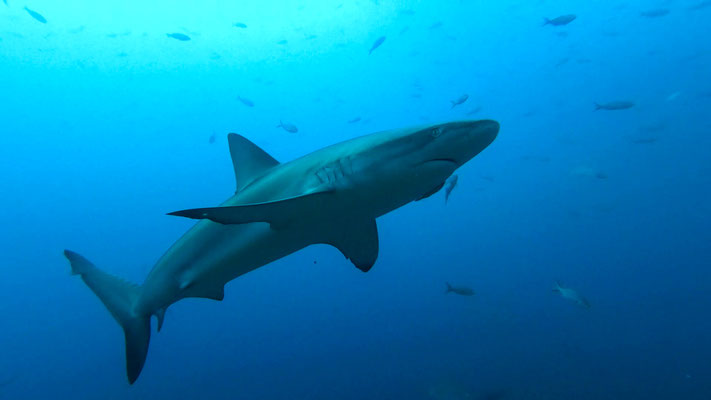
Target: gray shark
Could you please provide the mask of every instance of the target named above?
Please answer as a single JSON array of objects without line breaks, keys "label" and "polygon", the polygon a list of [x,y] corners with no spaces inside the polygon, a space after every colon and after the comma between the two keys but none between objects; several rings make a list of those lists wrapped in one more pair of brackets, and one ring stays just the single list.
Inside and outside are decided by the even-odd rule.
[{"label": "gray shark", "polygon": [[327,147],[287,163],[280,163],[246,138],[232,133],[227,136],[236,178],[236,193],[218,207],[183,210],[169,214],[201,220],[181,237],[157,262],[142,285],[135,285],[101,271],[81,255],[66,249],[64,253],[70,262],[73,274],[78,274],[103,303],[124,330],[128,381],[133,384],[144,366],[150,338],[150,318],[155,315],[159,332],[168,306],[182,299],[192,297],[223,300],[225,283],[312,244],[329,244],[335,247],[358,268],[366,273],[377,259],[379,248],[376,218],[411,202],[428,197],[440,190],[445,181],[454,171],[488,146],[498,135],[499,123],[491,120],[455,122],[375,133]]},{"label": "gray shark", "polygon": [[580,306],[586,308],[590,308],[591,306],[588,300],[582,296],[576,291],[573,289],[562,286],[560,282],[556,281],[555,286],[552,291],[558,293],[562,296],[561,297],[565,298],[574,302]]}]

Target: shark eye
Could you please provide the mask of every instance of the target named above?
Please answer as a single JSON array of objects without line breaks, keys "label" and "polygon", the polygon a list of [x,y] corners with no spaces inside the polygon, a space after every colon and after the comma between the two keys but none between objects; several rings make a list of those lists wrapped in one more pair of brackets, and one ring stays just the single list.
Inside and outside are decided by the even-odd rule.
[{"label": "shark eye", "polygon": [[442,133],[442,128],[440,127],[436,127],[431,130],[431,136],[435,138],[439,137]]}]

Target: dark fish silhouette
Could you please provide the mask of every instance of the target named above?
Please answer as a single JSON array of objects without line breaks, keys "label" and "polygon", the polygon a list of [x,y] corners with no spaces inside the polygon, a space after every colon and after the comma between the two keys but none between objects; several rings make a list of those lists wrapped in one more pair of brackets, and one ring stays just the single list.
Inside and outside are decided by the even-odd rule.
[{"label": "dark fish silhouette", "polygon": [[38,21],[42,23],[47,23],[47,20],[42,15],[37,12],[32,10],[25,6],[24,8],[31,17]]},{"label": "dark fish silhouette", "polygon": [[168,37],[181,41],[188,41],[192,39],[188,36],[184,34],[180,33],[170,33],[166,34]]},{"label": "dark fish silhouette", "polygon": [[214,131],[213,132],[211,136],[210,136],[208,141],[209,141],[210,145],[211,144],[215,143],[216,139],[216,135]]},{"label": "dark fish silhouette", "polygon": [[451,193],[456,186],[458,182],[458,175],[453,175],[447,180],[445,188],[445,203],[447,203]]},{"label": "dark fish silhouette", "polygon": [[641,138],[633,139],[632,142],[634,144],[650,144],[655,143],[658,139],[655,137],[645,137]]},{"label": "dark fish silhouette", "polygon": [[429,26],[429,29],[435,29],[439,28],[443,26],[443,22],[439,21],[436,22]]},{"label": "dark fish silhouette", "polygon": [[359,122],[361,119],[361,117],[356,117],[348,121],[349,124],[351,124]]},{"label": "dark fish silhouette", "polygon": [[240,28],[247,28],[247,25],[241,22],[237,22],[233,24],[233,27]]},{"label": "dark fish silhouette", "polygon": [[298,128],[294,125],[289,123],[284,123],[284,122],[280,120],[280,124],[275,127],[283,128],[282,129],[290,133],[296,133],[298,132]]},{"label": "dark fish silhouette", "polygon": [[236,98],[243,104],[248,107],[254,107],[254,103],[250,100],[246,98],[239,96]]},{"label": "dark fish silhouette", "polygon": [[635,106],[635,103],[631,101],[612,101],[614,102],[600,103],[595,103],[595,111],[600,110],[622,110],[629,109]]},{"label": "dark fish silhouette", "polygon": [[446,289],[445,294],[452,293],[464,296],[471,296],[475,294],[473,290],[471,288],[465,287],[455,287],[450,284],[451,283],[445,282],[446,286]]},{"label": "dark fish silhouette", "polygon": [[461,95],[461,96],[454,100],[451,100],[452,105],[451,107],[452,109],[458,105],[460,105],[467,101],[468,97],[470,97],[466,94]]},{"label": "dark fish silhouette", "polygon": [[386,38],[385,36],[382,36],[375,40],[375,41],[372,45],[368,53],[369,55],[376,49],[380,46],[382,45]]},{"label": "dark fish silhouette", "polygon": [[281,40],[277,42],[277,44],[282,45],[286,45],[288,42],[288,40],[284,39],[285,40]]},{"label": "dark fish silhouette", "polygon": [[640,13],[640,16],[649,18],[653,18],[665,16],[669,14],[671,10],[663,8],[659,8],[661,9],[655,9],[644,11]]},{"label": "dark fish silhouette", "polygon": [[552,19],[544,18],[544,24],[542,25],[563,26],[568,24],[571,22],[576,19],[576,15],[572,14],[567,14],[569,15],[564,15],[553,18]]},{"label": "dark fish silhouette", "polygon": [[480,106],[478,106],[466,113],[466,115],[470,116],[479,113],[482,109],[482,107]]},{"label": "dark fish silhouette", "polygon": [[695,11],[707,8],[711,6],[711,0],[705,0],[698,3],[695,5],[688,7],[688,10]]}]

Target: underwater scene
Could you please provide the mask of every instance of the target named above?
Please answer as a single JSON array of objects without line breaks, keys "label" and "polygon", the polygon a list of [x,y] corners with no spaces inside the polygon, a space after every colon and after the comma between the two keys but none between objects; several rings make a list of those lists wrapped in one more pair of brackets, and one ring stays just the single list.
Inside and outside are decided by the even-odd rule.
[{"label": "underwater scene", "polygon": [[1,251],[0,399],[325,399],[492,400],[539,399],[711,399],[711,0],[444,0],[312,0],[178,1],[0,0],[0,123]]}]

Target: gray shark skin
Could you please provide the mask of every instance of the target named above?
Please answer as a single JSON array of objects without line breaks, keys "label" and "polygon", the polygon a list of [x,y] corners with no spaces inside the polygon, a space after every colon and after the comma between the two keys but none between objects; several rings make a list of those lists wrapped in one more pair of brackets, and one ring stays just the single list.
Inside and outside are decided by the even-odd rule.
[{"label": "gray shark skin", "polygon": [[134,383],[143,368],[150,338],[150,318],[156,315],[158,332],[162,326],[166,308],[184,298],[194,297],[223,300],[225,283],[312,244],[329,244],[339,249],[356,267],[366,273],[377,260],[379,245],[375,219],[410,202],[426,198],[437,192],[454,171],[488,146],[497,136],[500,126],[495,120],[455,122],[375,133],[324,148],[283,165],[241,135],[229,134],[228,140],[236,177],[236,193],[218,207],[184,210],[170,214],[201,220],[169,248],[152,269],[142,285],[135,285],[101,271],[79,254],[65,249],[73,274],[78,274],[99,298],[125,331],[127,374],[129,383]]},{"label": "gray shark skin", "polygon": [[553,292],[559,293],[562,297],[571,301],[584,308],[590,308],[591,306],[588,300],[582,296],[576,291],[573,289],[565,287],[559,282],[556,281],[553,290]]}]

